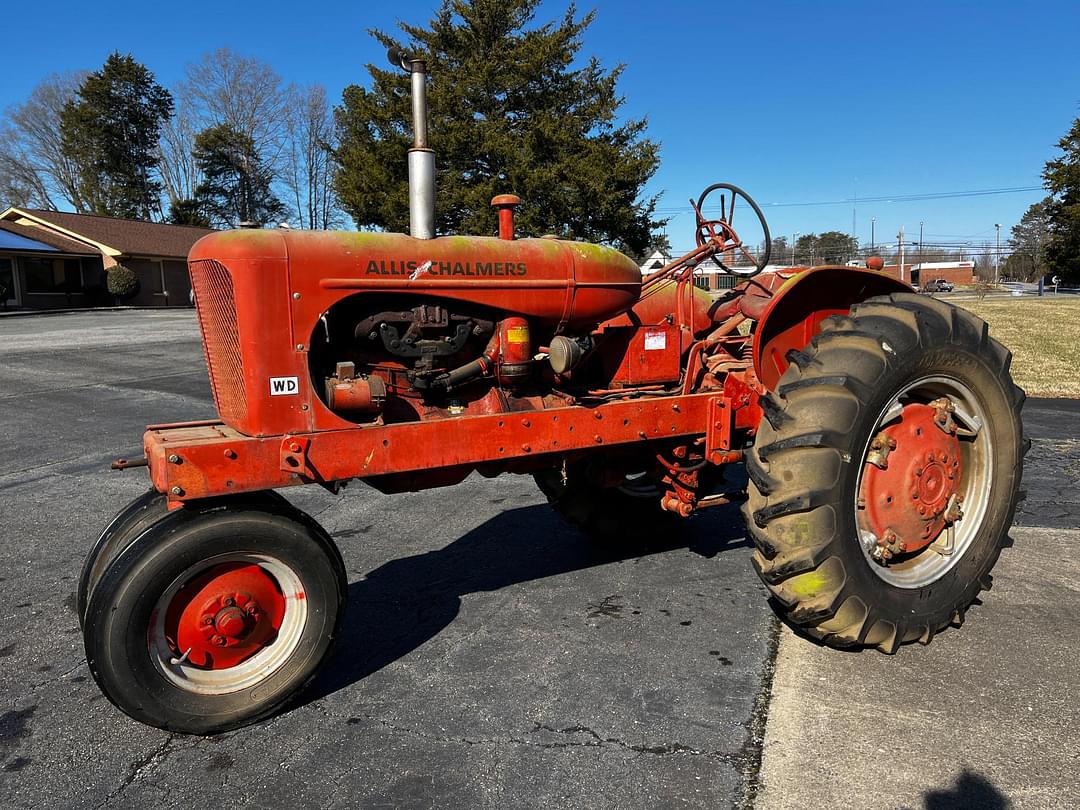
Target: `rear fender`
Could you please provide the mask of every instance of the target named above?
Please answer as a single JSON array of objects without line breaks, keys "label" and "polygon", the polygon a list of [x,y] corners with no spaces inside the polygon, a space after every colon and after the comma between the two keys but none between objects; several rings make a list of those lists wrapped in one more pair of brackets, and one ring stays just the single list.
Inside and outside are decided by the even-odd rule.
[{"label": "rear fender", "polygon": [[789,364],[788,353],[805,347],[819,331],[822,320],[834,315],[846,314],[852,306],[873,297],[898,292],[912,293],[911,286],[878,272],[842,266],[821,266],[799,272],[778,289],[758,320],[753,347],[754,369],[758,379],[772,391]]}]

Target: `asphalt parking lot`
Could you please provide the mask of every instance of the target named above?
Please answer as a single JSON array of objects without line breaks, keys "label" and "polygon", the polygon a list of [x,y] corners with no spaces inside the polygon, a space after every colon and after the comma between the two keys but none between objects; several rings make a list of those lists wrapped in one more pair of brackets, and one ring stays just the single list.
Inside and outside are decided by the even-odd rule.
[{"label": "asphalt parking lot", "polygon": [[[145,471],[109,472],[110,458],[137,454],[144,424],[214,415],[193,316],[182,312],[95,313],[0,319],[0,422],[7,449],[0,468],[0,807],[254,806],[625,807],[867,806],[853,800],[851,758],[892,767],[876,768],[881,806],[955,806],[937,799],[974,796],[959,780],[990,784],[997,806],[1066,806],[1079,794],[1074,746],[1063,745],[1080,718],[1070,696],[1076,681],[1077,567],[1068,550],[1080,521],[1079,411],[1069,404],[1031,404],[1025,414],[1036,443],[1016,545],[1003,560],[997,586],[969,616],[969,627],[893,657],[825,651],[780,629],[748,564],[749,551],[737,512],[715,511],[694,520],[680,545],[618,551],[598,549],[555,518],[529,478],[470,479],[457,487],[389,498],[355,484],[336,497],[314,487],[286,493],[327,527],[342,547],[350,577],[347,629],[333,661],[297,707],[260,725],[210,739],[172,735],[131,722],[103,699],[87,673],[73,603],[82,556],[111,515],[146,488]],[[883,682],[934,680],[942,690],[974,666],[984,691],[946,692],[938,711],[906,726],[887,725],[911,699],[904,689],[882,697]],[[981,746],[965,758],[926,729],[962,729]],[[925,779],[914,768],[925,760],[950,763]],[[882,756],[875,732],[896,729]]]}]

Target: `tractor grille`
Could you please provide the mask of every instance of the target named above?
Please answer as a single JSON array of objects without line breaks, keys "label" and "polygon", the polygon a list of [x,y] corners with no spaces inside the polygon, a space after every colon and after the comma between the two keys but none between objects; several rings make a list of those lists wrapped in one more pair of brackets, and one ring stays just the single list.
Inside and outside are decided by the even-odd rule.
[{"label": "tractor grille", "polygon": [[198,260],[188,264],[196,300],[213,394],[219,414],[226,423],[235,426],[245,421],[247,405],[244,384],[243,365],[237,326],[233,285],[230,273],[222,264],[211,260]]}]

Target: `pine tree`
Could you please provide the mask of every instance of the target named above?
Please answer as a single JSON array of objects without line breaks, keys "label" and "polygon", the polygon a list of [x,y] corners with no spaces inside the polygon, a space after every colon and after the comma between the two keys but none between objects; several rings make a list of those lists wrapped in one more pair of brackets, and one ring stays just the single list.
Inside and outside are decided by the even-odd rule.
[{"label": "pine tree", "polygon": [[170,93],[156,82],[152,73],[131,56],[114,53],[109,56],[101,70],[88,75],[82,83],[75,98],[65,105],[60,117],[62,151],[75,167],[76,196],[88,213],[128,218],[152,219],[161,217],[158,143],[161,126],[173,113],[173,101]]},{"label": "pine tree", "polygon": [[1048,206],[1050,236],[1045,255],[1045,262],[1048,270],[1072,282],[1080,281],[1080,117],[1073,122],[1069,132],[1056,144],[1062,153],[1059,157],[1047,162],[1043,174],[1046,187],[1051,195]]},{"label": "pine tree", "polygon": [[[437,232],[491,234],[496,230],[496,216],[489,202],[497,193],[517,193],[524,201],[517,214],[518,231],[536,236],[547,233],[610,244],[631,253],[642,253],[654,239],[656,197],[642,198],[642,188],[659,166],[658,144],[645,138],[646,120],[618,121],[617,114],[623,103],[616,86],[623,66],[606,71],[594,57],[579,68],[571,68],[594,14],[577,19],[572,5],[559,22],[533,25],[539,0],[445,0],[427,28],[400,24],[409,42],[403,43],[381,30],[371,32],[383,45],[403,47],[411,56],[428,60],[431,139],[437,160]],[[399,70],[368,65],[372,87],[349,86],[335,113],[339,139],[336,187],[344,209],[360,226],[406,231],[408,219],[406,152],[410,144],[408,76]]]},{"label": "pine tree", "polygon": [[272,172],[259,155],[252,138],[227,124],[221,124],[202,131],[196,136],[193,156],[203,179],[196,189],[194,201],[184,204],[187,212],[196,211],[214,226],[231,227],[247,223],[262,226],[283,216],[287,211],[271,190]]},{"label": "pine tree", "polygon": [[1004,271],[1007,276],[1028,281],[1036,281],[1043,274],[1046,249],[1050,240],[1050,208],[1053,200],[1049,197],[1031,205],[1027,210],[1017,225],[1013,226],[1009,246],[1013,252],[1006,261]]}]

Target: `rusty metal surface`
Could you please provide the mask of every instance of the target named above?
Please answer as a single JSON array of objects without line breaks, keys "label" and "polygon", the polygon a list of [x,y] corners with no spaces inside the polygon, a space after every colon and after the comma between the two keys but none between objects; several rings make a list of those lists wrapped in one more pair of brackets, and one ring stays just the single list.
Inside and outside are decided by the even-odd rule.
[{"label": "rusty metal surface", "polygon": [[764,385],[772,391],[789,364],[788,352],[804,348],[820,328],[820,323],[828,317],[847,313],[853,305],[874,296],[897,292],[912,292],[910,286],[882,274],[855,268],[836,266],[821,266],[802,271],[777,290],[761,313],[754,343],[754,371]]},{"label": "rusty metal surface", "polygon": [[295,485],[315,481],[333,481],[490,462],[703,434],[710,403],[717,395],[700,394],[675,398],[662,397],[616,402],[592,408],[576,407],[456,418],[450,423],[440,420],[276,437],[248,437],[223,424],[148,431],[143,439],[154,487],[178,501],[214,495]]}]

